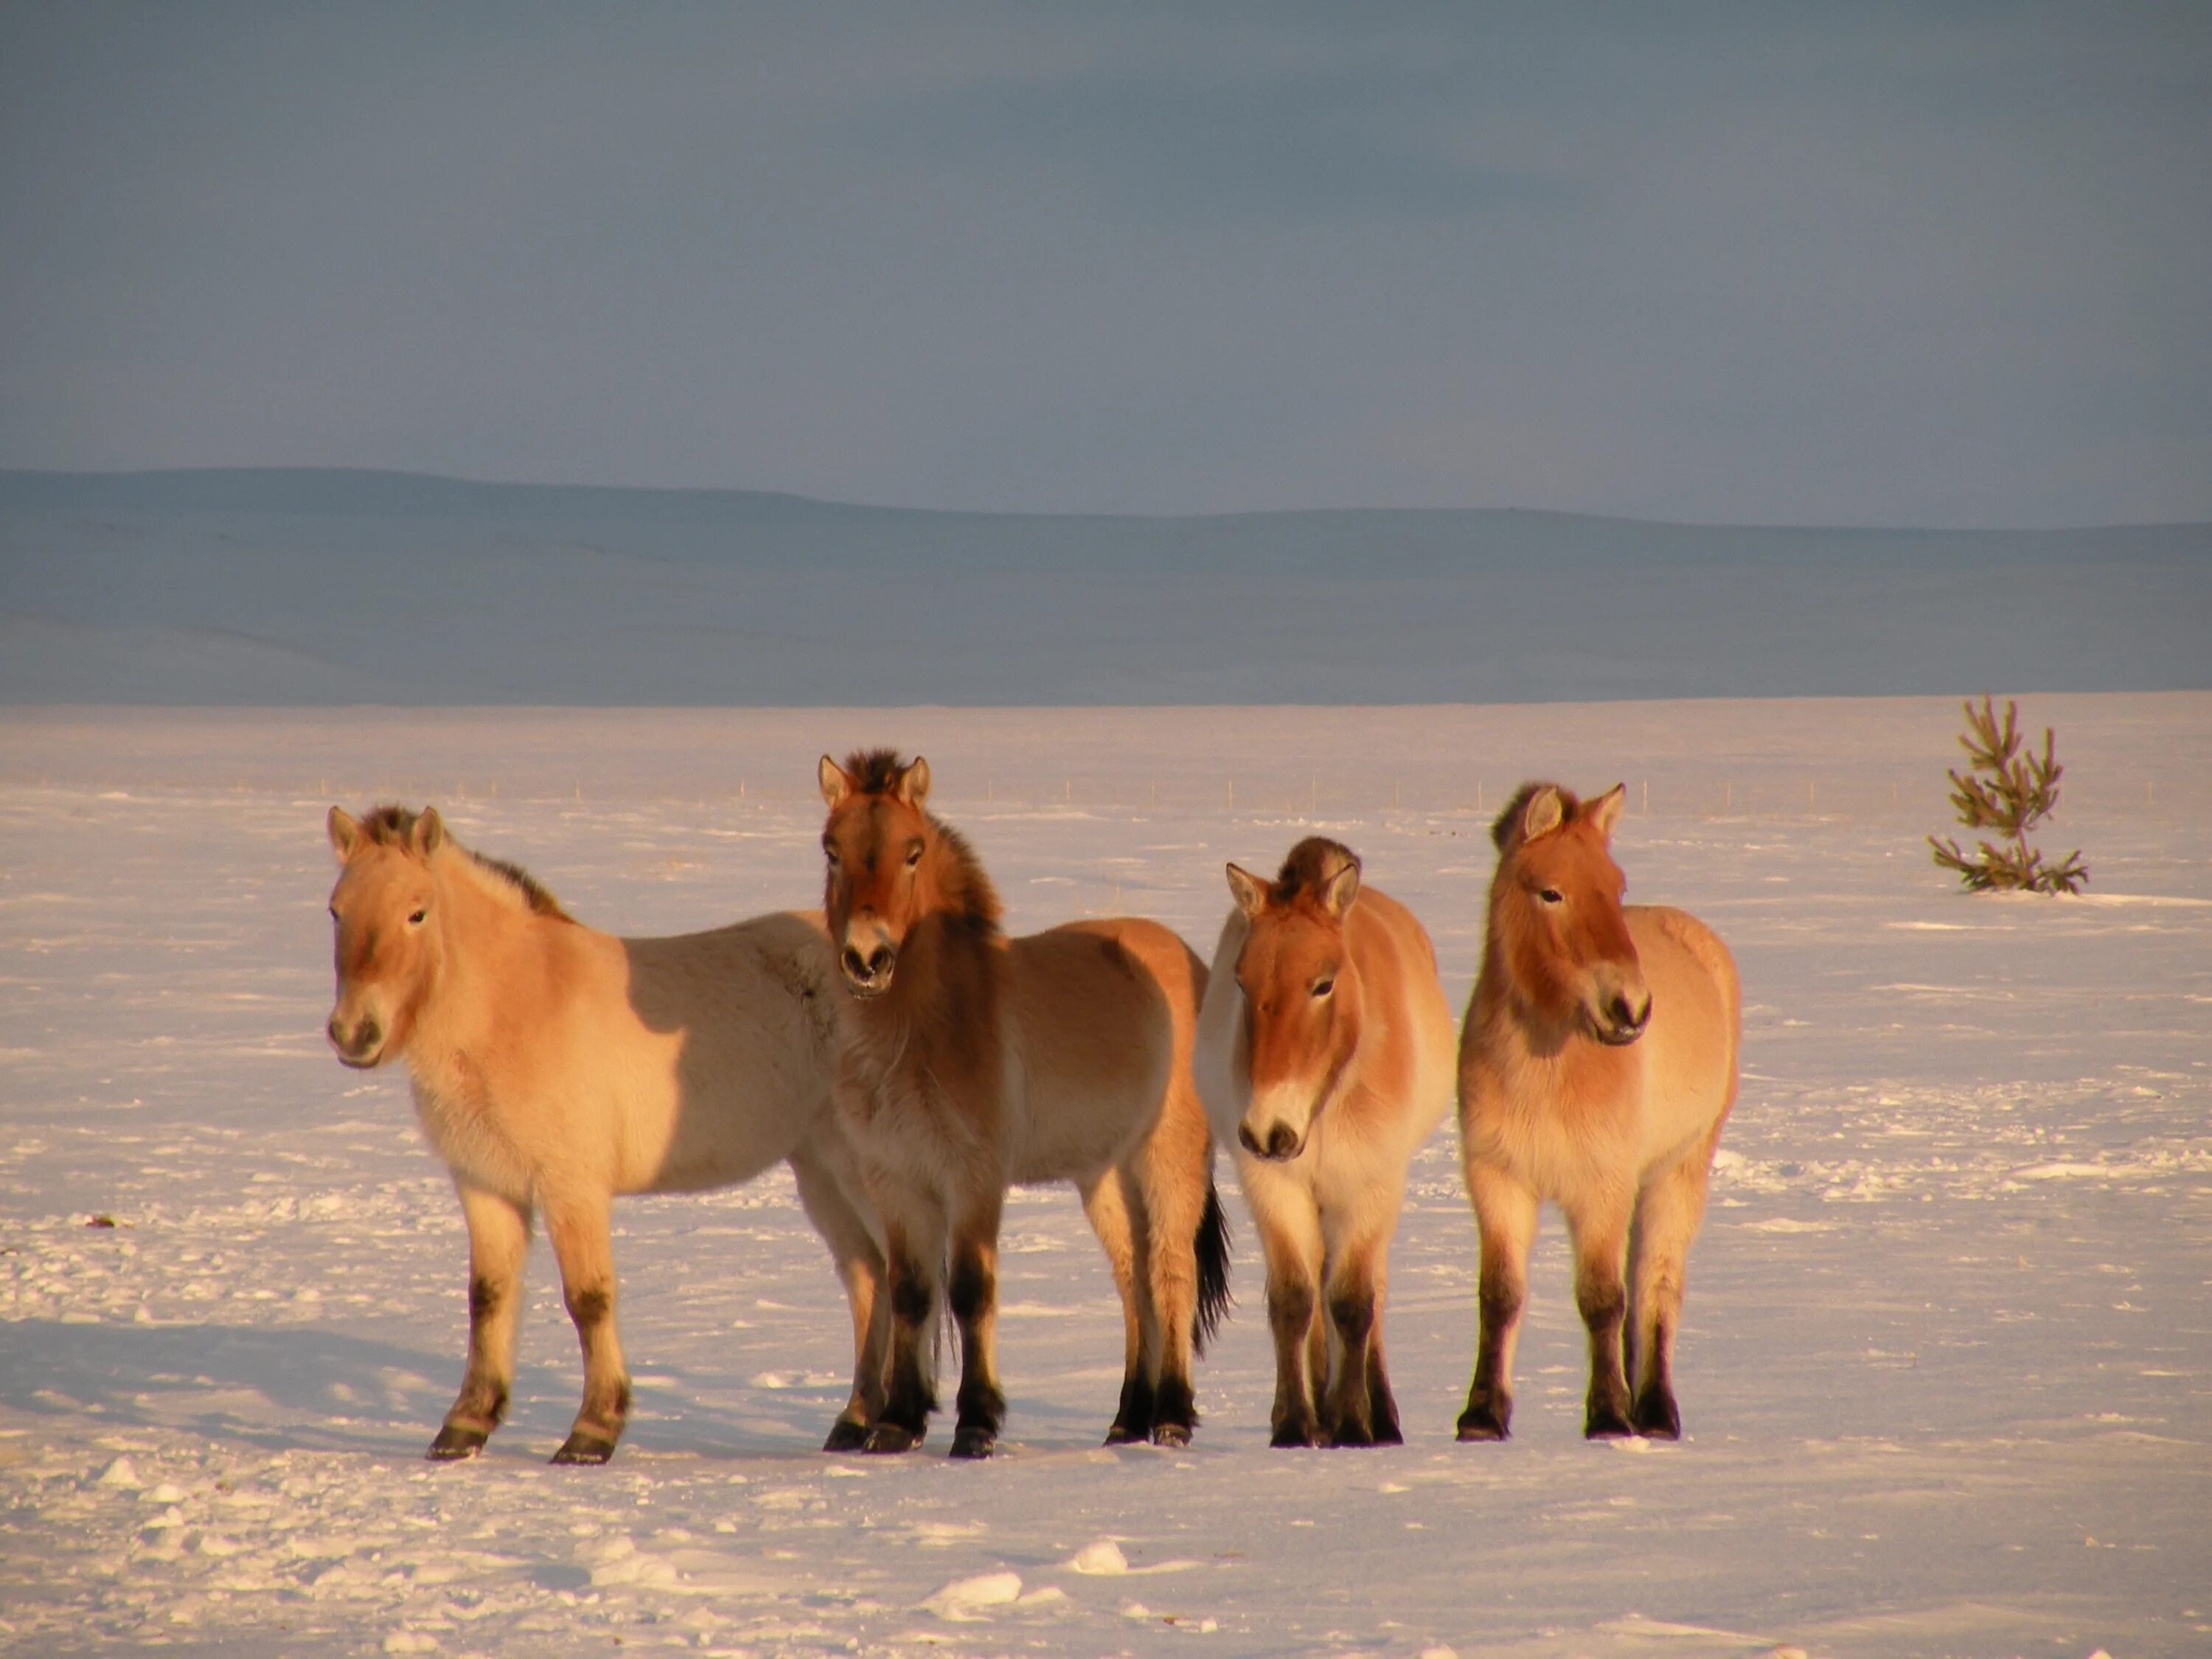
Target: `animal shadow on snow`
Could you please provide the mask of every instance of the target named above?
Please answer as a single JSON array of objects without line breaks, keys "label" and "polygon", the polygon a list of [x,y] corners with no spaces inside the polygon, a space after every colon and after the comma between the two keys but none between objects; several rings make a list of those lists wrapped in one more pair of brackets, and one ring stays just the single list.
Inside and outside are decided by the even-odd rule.
[{"label": "animal shadow on snow", "polygon": [[[449,1396],[456,1358],[308,1327],[144,1326],[31,1321],[14,1322],[0,1351],[0,1407],[45,1419],[76,1418],[100,1429],[162,1428],[270,1451],[329,1451],[416,1461]],[[765,1391],[744,1384],[743,1358],[733,1355],[731,1372],[703,1381],[708,1393],[729,1389],[738,1397],[726,1405],[701,1400],[702,1380],[664,1367],[644,1368],[658,1386],[642,1390],[635,1445],[644,1453],[718,1459],[785,1455],[814,1461],[823,1403],[842,1391],[831,1388]],[[561,1437],[574,1374],[525,1365],[518,1380],[514,1419],[494,1451],[537,1461]]]}]

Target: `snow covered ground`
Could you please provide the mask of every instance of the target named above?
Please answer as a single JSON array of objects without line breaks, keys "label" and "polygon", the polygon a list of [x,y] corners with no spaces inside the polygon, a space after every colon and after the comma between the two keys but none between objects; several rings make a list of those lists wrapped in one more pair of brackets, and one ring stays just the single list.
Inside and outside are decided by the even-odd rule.
[{"label": "snow covered ground", "polygon": [[[153,1644],[240,1653],[842,1652],[1728,1654],[2157,1655],[2212,1650],[2212,695],[2031,698],[2027,717],[2057,724],[2069,795],[2047,848],[2084,848],[2094,884],[2075,902],[1966,898],[1928,860],[1957,711],[1946,701],[1660,703],[1489,708],[625,713],[5,711],[0,729],[0,1650],[54,1655]],[[1435,932],[1455,1003],[1473,977],[1492,810],[1522,775],[1631,787],[1620,850],[1634,896],[1695,908],[1733,944],[1747,984],[1746,1081],[1693,1265],[1680,1360],[1682,1444],[1581,1441],[1582,1350],[1555,1222],[1540,1244],[1513,1442],[1461,1448],[1451,1438],[1472,1354],[1474,1237],[1448,1130],[1422,1154],[1400,1238],[1386,1330],[1410,1442],[1393,1451],[1273,1452],[1265,1444],[1271,1365],[1251,1228],[1239,1225],[1237,1315],[1200,1373],[1205,1425],[1188,1451],[1100,1449],[1120,1363],[1113,1291],[1071,1194],[1022,1192],[1008,1210],[1001,1356],[1012,1409],[999,1459],[853,1460],[815,1450],[842,1394],[843,1314],[787,1181],[617,1210],[623,1324],[640,1403],[624,1448],[605,1469],[548,1468],[579,1389],[574,1343],[538,1246],[514,1419],[481,1462],[434,1468],[418,1461],[459,1377],[465,1321],[461,1224],[445,1178],[415,1133],[401,1077],[343,1073],[327,1054],[326,805],[434,800],[471,843],[528,864],[584,920],[623,933],[670,932],[810,900],[818,886],[815,755],[879,740],[927,752],[943,811],[971,833],[1024,927],[1118,908],[1158,915],[1206,949],[1226,904],[1222,860],[1265,866],[1309,827],[1344,837]]]}]

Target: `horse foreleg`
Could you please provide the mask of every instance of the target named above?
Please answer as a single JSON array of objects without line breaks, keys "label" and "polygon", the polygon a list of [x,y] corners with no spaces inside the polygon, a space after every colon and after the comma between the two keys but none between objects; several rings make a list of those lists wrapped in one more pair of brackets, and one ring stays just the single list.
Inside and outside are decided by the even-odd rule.
[{"label": "horse foreleg", "polygon": [[1146,1364],[1144,1322],[1140,1315],[1134,1227],[1120,1171],[1110,1170],[1079,1188],[1085,1212],[1107,1256],[1124,1313],[1125,1337],[1124,1379],[1115,1415],[1104,1443],[1112,1445],[1146,1440],[1152,1430],[1154,1394]]},{"label": "horse foreleg", "polygon": [[864,1449],[872,1453],[901,1453],[916,1447],[926,1436],[928,1417],[937,1407],[930,1349],[945,1237],[943,1213],[935,1199],[904,1183],[872,1176],[870,1185],[885,1229],[887,1282],[891,1316],[890,1356],[885,1405],[871,1426]]},{"label": "horse foreleg", "polygon": [[957,1458],[986,1458],[993,1451],[1006,1414],[1006,1401],[996,1376],[995,1349],[997,1245],[1004,1195],[995,1182],[983,1193],[974,1196],[952,1229],[949,1301],[960,1331],[963,1355],[962,1378],[957,1397],[957,1419],[950,1455]]},{"label": "horse foreleg", "polygon": [[1686,1283],[1686,1255],[1702,1219],[1709,1177],[1710,1146],[1703,1146],[1645,1188],[1638,1200],[1630,1246],[1628,1327],[1631,1336],[1628,1367],[1632,1396],[1628,1421],[1636,1433],[1658,1438],[1678,1439],[1681,1424],[1672,1386],[1673,1354]]},{"label": "horse foreleg", "polygon": [[1629,1400],[1623,1367],[1622,1334],[1627,1299],[1623,1265],[1635,1194],[1601,1190],[1573,1195],[1563,1205],[1574,1243],[1576,1305],[1588,1332],[1589,1371],[1584,1432],[1587,1438],[1617,1437],[1631,1433],[1627,1415]]},{"label": "horse foreleg", "polygon": [[867,1218],[849,1182],[858,1181],[857,1171],[845,1171],[816,1151],[803,1150],[790,1159],[803,1208],[829,1247],[848,1300],[854,1334],[854,1376],[848,1402],[834,1422],[823,1448],[830,1451],[857,1451],[865,1446],[870,1425],[882,1412],[886,1396],[885,1374],[890,1339],[890,1304],[884,1290],[885,1266],[883,1253],[869,1227]]},{"label": "horse foreleg", "polygon": [[583,1399],[569,1434],[551,1461],[556,1463],[605,1463],[611,1455],[624,1428],[630,1403],[630,1389],[617,1328],[617,1285],[611,1259],[609,1228],[609,1194],[602,1193],[544,1199],[546,1228],[562,1277],[564,1302],[580,1339],[584,1370]]},{"label": "horse foreleg", "polygon": [[[1315,1399],[1326,1380],[1327,1330],[1317,1320],[1318,1284],[1324,1254],[1318,1216],[1308,1194],[1282,1176],[1271,1181],[1253,1159],[1240,1158],[1240,1175],[1253,1210],[1266,1263],[1267,1312],[1276,1355],[1277,1386],[1271,1417],[1271,1444],[1277,1447],[1313,1446],[1321,1437]],[[1312,1356],[1316,1338],[1322,1345],[1322,1370],[1317,1376]]]},{"label": "horse foreleg", "polygon": [[1537,1231],[1537,1194],[1504,1170],[1470,1159],[1464,1169],[1480,1233],[1477,1354],[1467,1405],[1456,1423],[1457,1437],[1462,1441],[1501,1441],[1509,1437],[1512,1407],[1511,1375],[1520,1322],[1526,1303],[1526,1263]]},{"label": "horse foreleg", "polygon": [[1346,1241],[1330,1264],[1326,1306],[1336,1339],[1337,1363],[1323,1414],[1334,1447],[1402,1443],[1402,1436],[1382,1360],[1382,1311],[1386,1295],[1388,1238],[1370,1237]]},{"label": "horse foreleg", "polygon": [[508,1401],[520,1307],[521,1275],[529,1244],[529,1216],[525,1210],[497,1194],[456,1182],[470,1237],[469,1327],[466,1366],[461,1389],[425,1455],[434,1462],[474,1456],[503,1419]]}]

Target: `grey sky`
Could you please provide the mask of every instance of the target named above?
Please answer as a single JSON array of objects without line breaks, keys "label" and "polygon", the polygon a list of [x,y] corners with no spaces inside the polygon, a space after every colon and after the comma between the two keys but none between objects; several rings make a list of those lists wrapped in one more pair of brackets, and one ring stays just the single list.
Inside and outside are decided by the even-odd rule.
[{"label": "grey sky", "polygon": [[1743,4],[1619,8],[978,6],[119,5],[16,3],[0,8],[0,466],[72,468],[307,463],[413,469],[499,479],[752,487],[920,506],[1152,512],[1340,505],[1528,506],[1723,521],[2031,525],[2212,518],[2212,7]]}]

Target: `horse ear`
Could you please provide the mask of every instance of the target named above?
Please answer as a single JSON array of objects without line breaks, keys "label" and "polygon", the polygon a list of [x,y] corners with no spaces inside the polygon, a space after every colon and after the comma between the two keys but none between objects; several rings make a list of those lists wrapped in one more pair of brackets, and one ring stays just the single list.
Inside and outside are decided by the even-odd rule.
[{"label": "horse ear", "polygon": [[1564,819],[1564,803],[1556,786],[1547,784],[1538,789],[1530,797],[1523,811],[1521,825],[1521,841],[1526,842],[1558,829]]},{"label": "horse ear", "polygon": [[1586,807],[1585,813],[1602,837],[1609,841],[1622,813],[1625,804],[1625,783],[1620,783]]},{"label": "horse ear", "polygon": [[828,754],[821,756],[817,769],[818,785],[825,804],[834,811],[852,791],[852,780]]},{"label": "horse ear", "polygon": [[930,771],[926,759],[919,756],[900,774],[896,792],[901,801],[919,809],[924,805],[931,784]]},{"label": "horse ear", "polygon": [[441,818],[434,807],[427,807],[414,823],[410,834],[410,847],[417,856],[427,859],[443,845],[447,837]]},{"label": "horse ear", "polygon": [[1239,908],[1249,917],[1256,918],[1264,908],[1267,900],[1268,886],[1265,881],[1231,862],[1225,867],[1230,890]]},{"label": "horse ear", "polygon": [[341,807],[334,805],[326,817],[326,830],[331,845],[341,862],[348,860],[359,844],[362,832],[360,823]]},{"label": "horse ear", "polygon": [[1347,913],[1358,896],[1360,886],[1360,867],[1356,860],[1346,864],[1330,878],[1322,891],[1324,907],[1332,917],[1340,921]]}]

